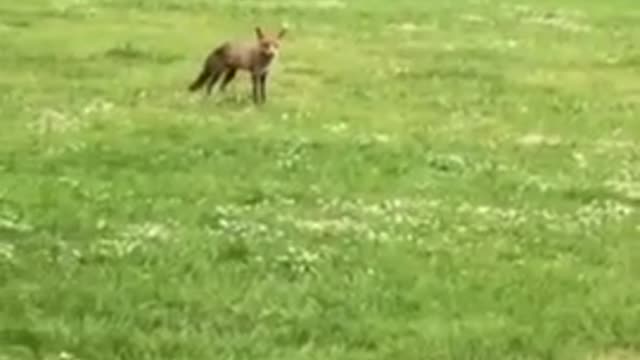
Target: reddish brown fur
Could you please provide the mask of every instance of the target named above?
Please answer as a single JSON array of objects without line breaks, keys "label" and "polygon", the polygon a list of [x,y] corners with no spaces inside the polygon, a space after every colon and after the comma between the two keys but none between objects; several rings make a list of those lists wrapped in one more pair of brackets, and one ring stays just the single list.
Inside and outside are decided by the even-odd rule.
[{"label": "reddish brown fur", "polygon": [[280,46],[280,42],[286,33],[286,29],[282,29],[276,36],[269,36],[264,34],[259,26],[255,28],[257,40],[253,42],[225,42],[212,50],[205,60],[201,72],[189,87],[189,91],[196,91],[207,83],[206,92],[209,96],[212,88],[221,76],[225,75],[220,86],[220,91],[224,91],[229,83],[233,80],[238,70],[248,71],[251,75],[253,92],[253,100],[256,104],[266,101],[266,82],[270,66],[277,57]]}]

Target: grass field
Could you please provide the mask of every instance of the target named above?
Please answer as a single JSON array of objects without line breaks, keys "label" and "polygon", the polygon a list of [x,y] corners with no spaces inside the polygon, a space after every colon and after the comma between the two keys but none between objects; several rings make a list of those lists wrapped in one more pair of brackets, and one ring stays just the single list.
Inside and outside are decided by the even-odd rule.
[{"label": "grass field", "polygon": [[[0,359],[154,360],[245,359],[277,360],[338,359],[554,359],[607,360],[640,359],[640,10],[636,0],[394,0],[25,0],[0,2]],[[226,94],[207,97],[185,91],[211,47],[228,38],[253,38],[255,24],[275,32],[285,22],[290,28],[271,79],[268,103],[258,108],[251,105],[249,77],[239,76]]]}]

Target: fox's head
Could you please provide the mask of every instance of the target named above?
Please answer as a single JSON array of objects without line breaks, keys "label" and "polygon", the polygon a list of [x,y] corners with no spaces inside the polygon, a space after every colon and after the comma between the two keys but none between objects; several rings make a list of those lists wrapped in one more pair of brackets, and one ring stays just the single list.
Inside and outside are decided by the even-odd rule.
[{"label": "fox's head", "polygon": [[255,29],[260,50],[261,54],[268,58],[272,58],[277,56],[279,51],[281,40],[285,35],[287,31],[286,28],[281,29],[279,33],[275,36],[271,35],[266,35],[258,25]]}]

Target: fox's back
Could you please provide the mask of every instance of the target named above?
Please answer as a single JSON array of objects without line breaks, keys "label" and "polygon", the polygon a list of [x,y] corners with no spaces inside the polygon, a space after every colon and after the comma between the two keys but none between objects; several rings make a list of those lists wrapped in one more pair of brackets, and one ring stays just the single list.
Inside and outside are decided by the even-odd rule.
[{"label": "fox's back", "polygon": [[250,69],[260,65],[261,56],[260,58],[259,48],[255,43],[246,41],[248,42],[228,42],[222,45],[219,53],[226,66],[248,69]]}]

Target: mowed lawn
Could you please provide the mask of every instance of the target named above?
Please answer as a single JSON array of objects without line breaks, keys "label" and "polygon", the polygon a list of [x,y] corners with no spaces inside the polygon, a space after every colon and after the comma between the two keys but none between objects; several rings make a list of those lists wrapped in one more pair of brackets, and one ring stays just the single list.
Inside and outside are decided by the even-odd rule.
[{"label": "mowed lawn", "polygon": [[[49,360],[357,359],[511,359],[618,360],[640,358],[640,7],[636,0],[281,0],[6,0],[0,4],[0,360],[45,359]],[[251,105],[249,76],[238,76],[226,94],[188,93],[186,89],[212,47],[229,38],[253,39],[255,25],[275,33],[283,23],[290,27],[269,83],[267,105]]]}]

